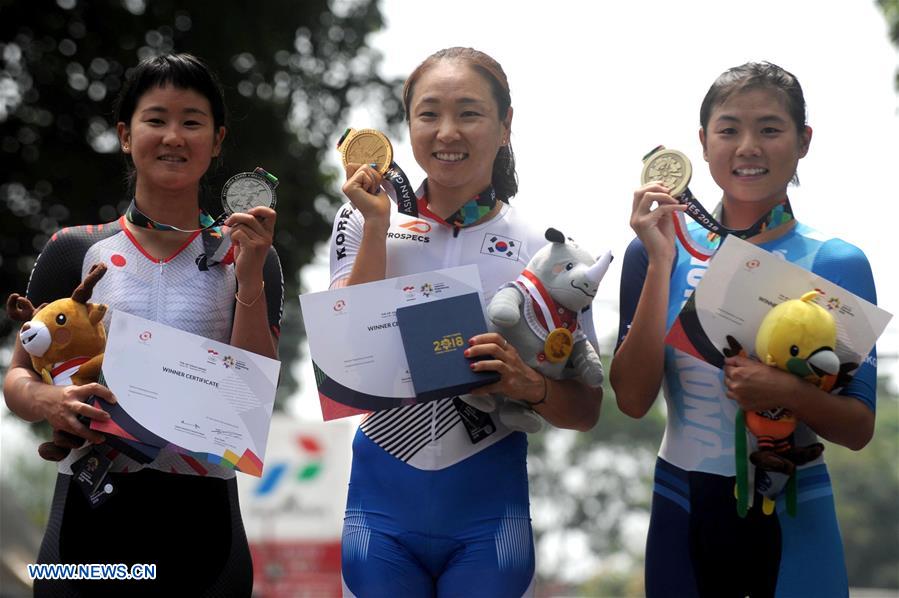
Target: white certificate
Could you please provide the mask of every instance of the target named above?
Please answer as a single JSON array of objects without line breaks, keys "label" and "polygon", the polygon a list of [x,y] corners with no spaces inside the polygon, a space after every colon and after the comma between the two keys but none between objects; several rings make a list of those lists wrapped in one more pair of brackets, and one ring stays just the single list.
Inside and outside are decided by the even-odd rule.
[{"label": "white certificate", "polygon": [[396,308],[476,292],[484,306],[479,274],[476,264],[409,275],[321,292],[300,295],[300,302],[324,418],[328,420],[355,414],[413,404],[417,402],[396,317]]},{"label": "white certificate", "polygon": [[278,361],[120,311],[115,311],[112,316],[103,363],[105,381],[129,416],[150,432],[210,462],[227,466],[257,476],[261,475],[280,366]]},{"label": "white certificate", "polygon": [[859,364],[866,360],[876,341],[892,317],[889,313],[839,286],[772,253],[731,235],[727,237],[715,255],[693,294],[675,321],[666,339],[669,344],[719,367],[724,363],[723,348],[728,347],[727,335],[734,337],[750,354],[754,354],[756,335],[761,322],[772,307],[790,299],[797,299],[809,291],[817,290],[819,294],[814,300],[834,317],[837,328],[837,345],[834,349],[841,362]]}]

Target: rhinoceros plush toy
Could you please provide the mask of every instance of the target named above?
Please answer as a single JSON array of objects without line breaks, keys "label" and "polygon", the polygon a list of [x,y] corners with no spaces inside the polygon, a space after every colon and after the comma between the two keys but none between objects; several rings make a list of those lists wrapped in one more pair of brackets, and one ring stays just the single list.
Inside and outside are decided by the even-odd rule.
[{"label": "rhinoceros plush toy", "polygon": [[[536,253],[518,279],[499,290],[487,307],[488,325],[501,334],[516,348],[524,362],[548,377],[556,379],[574,377],[591,387],[600,387],[604,377],[599,356],[583,331],[580,321],[581,314],[591,303],[612,259],[609,252],[597,259],[555,229],[549,228],[544,235],[550,243]],[[510,428],[531,433],[542,429],[542,418],[527,405],[498,395],[476,396],[466,395],[463,399],[480,410],[488,412],[498,411],[499,420]]]}]

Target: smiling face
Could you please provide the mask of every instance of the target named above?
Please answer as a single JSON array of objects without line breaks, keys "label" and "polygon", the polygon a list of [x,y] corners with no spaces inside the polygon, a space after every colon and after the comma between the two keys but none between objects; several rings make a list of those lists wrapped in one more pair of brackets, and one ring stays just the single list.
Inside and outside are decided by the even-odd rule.
[{"label": "smiling face", "polygon": [[735,92],[724,101],[713,107],[706,127],[700,130],[700,140],[713,178],[723,191],[725,208],[733,213],[742,211],[760,215],[771,209],[787,196],[787,187],[795,173],[798,161],[807,154],[812,132],[807,126],[799,130],[788,110],[783,94],[776,90],[764,87],[754,87]]},{"label": "smiling face", "polygon": [[493,164],[499,149],[508,142],[512,113],[511,109],[501,116],[487,79],[465,63],[455,60],[440,60],[425,71],[415,83],[409,111],[410,133],[413,151],[416,160],[428,176],[429,189],[433,192],[452,191],[452,195],[469,199],[491,184]]},{"label": "smiling face", "polygon": [[137,175],[137,189],[147,191],[174,191],[195,189],[210,165],[212,158],[219,154],[225,133],[225,127],[215,128],[209,100],[196,91],[167,85],[150,88],[140,97],[129,123],[118,122],[117,129],[123,151],[131,156]]}]

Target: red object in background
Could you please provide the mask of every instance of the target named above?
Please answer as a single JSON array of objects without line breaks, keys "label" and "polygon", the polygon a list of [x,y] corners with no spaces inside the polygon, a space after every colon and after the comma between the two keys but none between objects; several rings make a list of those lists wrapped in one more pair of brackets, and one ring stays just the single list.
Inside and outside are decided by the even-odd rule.
[{"label": "red object in background", "polygon": [[339,598],[342,594],[340,567],[341,563],[341,550],[339,541],[272,541],[249,543],[253,561],[254,577],[253,598],[294,598],[313,597],[317,598],[332,597]]}]

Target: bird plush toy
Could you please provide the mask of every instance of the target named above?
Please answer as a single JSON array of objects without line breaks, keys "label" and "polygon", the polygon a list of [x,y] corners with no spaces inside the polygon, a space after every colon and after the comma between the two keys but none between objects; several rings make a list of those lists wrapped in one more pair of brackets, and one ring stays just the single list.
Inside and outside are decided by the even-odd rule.
[{"label": "bird plush toy", "polygon": [[[107,310],[107,305],[88,302],[94,287],[106,272],[106,265],[101,263],[92,266],[85,278],[69,298],[60,299],[35,308],[27,298],[14,293],[9,296],[7,302],[7,313],[11,319],[25,322],[20,331],[19,338],[25,350],[30,354],[32,365],[46,383],[57,385],[81,385],[96,381],[100,373],[106,341],[106,333],[102,322]],[[39,453],[45,460],[60,461],[70,450],[51,441],[39,446]],[[54,431],[54,439],[66,433]]]},{"label": "bird plush toy", "polygon": [[[766,364],[797,375],[827,392],[843,385],[857,364],[841,364],[835,352],[837,333],[835,320],[831,314],[813,301],[819,291],[810,291],[800,298],[786,301],[772,308],[762,321],[756,336],[756,355]],[[763,513],[770,514],[774,511],[774,500],[786,486],[788,511],[795,513],[795,468],[819,457],[825,447],[818,442],[805,446],[795,446],[793,437],[798,423],[789,410],[778,408],[759,412],[738,412],[736,423],[736,450],[738,510],[744,516],[749,504],[749,494],[746,455],[746,427],[753,435],[757,448],[748,457],[757,469],[756,485],[763,497]],[[724,352],[728,356],[745,353],[733,337],[728,337],[730,348]]]},{"label": "bird plush toy", "polygon": [[[551,378],[562,379],[565,368],[572,368],[574,376],[590,387],[601,387],[603,376],[601,360],[580,326],[580,316],[590,305],[613,256],[608,252],[597,260],[557,230],[550,227],[544,235],[550,243],[538,251],[518,278],[498,291],[487,307],[488,325],[503,335],[518,352],[525,363]],[[490,412],[498,410],[499,420],[512,429],[535,433],[542,428],[542,418],[526,404],[495,395],[491,397],[466,395],[463,400],[483,411]]]}]

